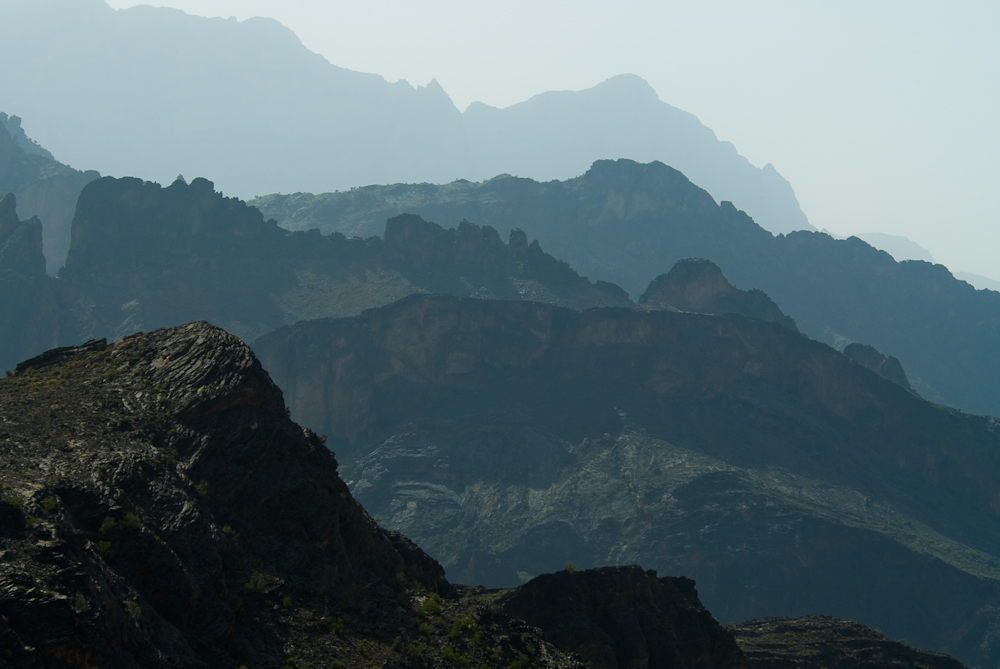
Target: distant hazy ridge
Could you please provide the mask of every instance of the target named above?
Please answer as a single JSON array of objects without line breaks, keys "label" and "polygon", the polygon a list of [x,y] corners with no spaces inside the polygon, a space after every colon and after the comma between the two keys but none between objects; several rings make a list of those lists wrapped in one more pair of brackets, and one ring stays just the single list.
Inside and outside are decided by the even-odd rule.
[{"label": "distant hazy ridge", "polygon": [[30,120],[29,134],[61,159],[117,176],[136,176],[168,183],[178,174],[210,177],[226,193],[245,197],[274,192],[327,191],[375,183],[451,181],[460,178],[480,180],[504,173],[544,180],[569,178],[583,173],[596,159],[661,160],[675,167],[719,199],[736,201],[762,225],[775,233],[810,228],[790,186],[771,165],[757,169],[692,115],[661,102],[649,84],[634,75],[621,75],[583,92],[548,92],[502,110],[475,103],[462,114],[436,81],[418,88],[337,67],[305,48],[292,32],[269,18],[240,22],[189,16],[177,10],[143,7],[114,11],[101,0],[12,0],[3,6],[4,23],[19,26],[0,41],[0,56],[19,67],[0,70],[0,109]]}]

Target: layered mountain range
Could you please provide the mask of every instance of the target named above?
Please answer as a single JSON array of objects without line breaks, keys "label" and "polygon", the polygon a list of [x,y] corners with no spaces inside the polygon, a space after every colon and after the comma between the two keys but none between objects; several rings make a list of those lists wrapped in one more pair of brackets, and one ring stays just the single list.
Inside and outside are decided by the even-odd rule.
[{"label": "layered mountain range", "polygon": [[[861,668],[869,657],[916,666],[961,668],[953,659],[894,644],[861,625],[826,619],[819,634],[812,619],[776,621],[787,628],[814,630],[769,652],[760,639],[773,621],[751,621],[731,630],[723,628],[701,604],[691,579],[666,577],[635,567],[559,571],[505,592],[450,585],[439,565],[405,537],[385,529],[352,498],[323,439],[289,420],[281,393],[244,343],[204,322],[132,336],[109,346],[104,340],[53,350],[20,364],[13,375],[0,380],[0,593],[0,665],[7,667],[339,667],[376,666],[399,669],[464,666],[617,669],[621,667],[745,669],[792,661],[816,668],[816,646],[854,661],[836,665]],[[854,638],[842,645],[845,627]],[[749,663],[739,643],[754,654]]]},{"label": "layered mountain range", "polygon": [[461,181],[439,186],[426,184],[365,187],[343,193],[274,195],[252,201],[265,214],[291,230],[317,228],[328,234],[336,231],[363,237],[377,232],[385,218],[406,210],[447,226],[464,218],[502,233],[517,226],[583,275],[619,285],[637,299],[651,281],[684,258],[705,258],[714,262],[738,289],[763,289],[806,334],[842,349],[848,343],[861,342],[899,359],[916,391],[933,400],[976,413],[1000,414],[1000,293],[979,290],[953,277],[945,267],[919,261],[898,262],[859,239],[836,240],[826,234],[803,231],[774,236],[729,202],[719,203],[680,172],[663,164],[620,161],[597,161],[586,174],[567,181],[542,182],[501,176],[479,184]]},{"label": "layered mountain range", "polygon": [[284,328],[257,341],[254,349],[286,395],[295,417],[328,437],[354,495],[384,523],[407,534],[443,564],[456,581],[506,587],[571,562],[582,567],[635,564],[696,579],[703,602],[723,621],[820,612],[865,623],[922,647],[943,649],[979,667],[996,665],[1000,564],[997,491],[1000,426],[995,418],[971,416],[935,405],[837,352],[782,325],[737,315],[712,316],[667,310],[599,309],[580,312],[543,304],[435,296],[416,296],[351,319],[323,319]]},{"label": "layered mountain range", "polygon": [[761,224],[777,232],[810,228],[790,186],[770,164],[759,170],[690,114],[664,103],[643,79],[623,74],[586,91],[545,93],[503,110],[476,103],[461,113],[436,80],[421,88],[338,67],[305,48],[293,32],[271,19],[230,20],[192,16],[173,9],[141,6],[115,11],[102,0],[5,0],[2,22],[14,27],[0,44],[0,58],[19,65],[0,72],[0,109],[31,119],[34,137],[69,163],[93,165],[106,174],[139,176],[165,182],[179,173],[210,175],[226,193],[247,197],[271,192],[320,191],[402,181],[442,183],[458,178],[485,179],[504,172],[545,180],[579,175],[595,160],[609,157],[667,161],[721,198],[740,202]]}]

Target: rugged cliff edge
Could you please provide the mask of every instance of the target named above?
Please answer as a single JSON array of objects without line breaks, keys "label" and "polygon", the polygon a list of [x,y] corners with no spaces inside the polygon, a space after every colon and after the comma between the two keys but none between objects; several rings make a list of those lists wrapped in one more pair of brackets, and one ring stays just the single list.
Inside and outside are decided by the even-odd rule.
[{"label": "rugged cliff edge", "polygon": [[287,396],[295,418],[330,437],[354,494],[374,514],[417,541],[459,582],[509,587],[572,562],[582,567],[634,564],[696,579],[703,603],[724,622],[767,616],[798,616],[819,612],[860,621],[926,648],[945,650],[972,664],[990,665],[998,656],[995,603],[1000,597],[998,495],[1000,436],[995,418],[970,416],[929,403],[838,353],[779,324],[733,315],[715,316],[659,310],[601,309],[578,312],[537,303],[416,296],[350,319],[312,321],[279,330],[255,343],[255,349]]}]

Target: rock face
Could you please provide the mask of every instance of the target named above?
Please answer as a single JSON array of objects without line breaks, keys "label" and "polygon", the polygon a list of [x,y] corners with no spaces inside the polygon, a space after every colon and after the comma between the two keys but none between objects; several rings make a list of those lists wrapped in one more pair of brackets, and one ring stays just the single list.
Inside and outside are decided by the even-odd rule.
[{"label": "rock face", "polygon": [[35,354],[57,343],[59,331],[59,310],[56,295],[49,279],[45,273],[45,259],[42,254],[42,226],[36,217],[22,222],[17,216],[15,195],[8,194],[0,197],[0,313],[4,314],[0,322],[0,367],[13,367],[16,361]]},{"label": "rock face", "polygon": [[730,625],[726,629],[734,634],[739,645],[754,669],[851,669],[865,667],[910,667],[924,669],[962,669],[963,665],[953,658],[942,654],[912,648],[904,643],[889,640],[882,634],[856,622],[816,615],[799,618],[766,618]]},{"label": "rock face", "polygon": [[339,234],[325,237],[315,232],[288,233],[240,201],[217,194],[209,180],[177,181],[167,188],[141,180],[103,178],[89,184],[81,195],[73,232],[73,248],[57,283],[66,306],[65,343],[98,337],[118,338],[136,332],[198,319],[208,320],[250,341],[284,324],[317,317],[350,315],[392,302],[413,292],[438,292],[510,299],[535,299],[575,307],[632,305],[623,290],[606,283],[593,284],[531,243],[521,231],[513,231],[510,244],[503,244],[495,230],[464,223],[449,231],[414,216],[401,216],[388,221],[385,239],[348,239]]},{"label": "rock face", "polygon": [[52,275],[64,264],[70,245],[70,230],[78,196],[84,186],[100,176],[94,171],[80,172],[60,163],[50,153],[26,136],[20,118],[0,112],[0,198],[9,192],[15,195],[19,204],[21,215],[27,218],[37,217],[41,221],[47,270]]},{"label": "rock face", "polygon": [[809,336],[840,348],[848,341],[861,341],[901,360],[916,391],[926,398],[974,413],[1000,415],[1000,350],[995,345],[1000,327],[1000,293],[979,291],[952,276],[943,266],[917,261],[899,262],[856,238],[836,240],[826,234],[798,231],[775,237],[727,200],[717,204],[712,195],[691,183],[683,174],[663,164],[601,160],[578,178],[543,183],[505,176],[478,183],[460,181],[439,186],[417,185],[370,186],[343,193],[276,195],[252,201],[289,230],[318,227],[326,234],[376,235],[386,218],[404,211],[441,222],[470,221],[495,228],[502,235],[516,226],[538,240],[542,247],[593,280],[611,281],[638,298],[654,278],[685,258],[707,258],[739,289],[761,288]]},{"label": "rock face", "polygon": [[945,649],[974,665],[995,663],[997,643],[989,626],[1000,589],[995,451],[1000,445],[996,421],[935,407],[833,350],[777,324],[739,316],[611,309],[577,312],[537,303],[416,296],[352,319],[314,321],[279,330],[255,343],[255,349],[281,387],[297,419],[330,437],[354,494],[387,525],[411,536],[455,576],[468,583],[505,587],[572,562],[582,567],[634,564],[696,579],[705,605],[723,622],[773,615],[805,615],[816,611],[858,620],[925,647]]},{"label": "rock face", "polygon": [[639,305],[652,309],[668,309],[708,314],[733,313],[780,324],[797,332],[797,328],[793,320],[782,313],[780,309],[763,291],[757,290],[744,291],[734,288],[723,275],[717,265],[706,259],[686,259],[678,262],[668,273],[655,278],[638,301]]},{"label": "rock face", "polygon": [[882,355],[876,348],[867,345],[856,343],[850,343],[843,351],[844,355],[869,369],[907,389],[912,390],[904,370],[899,360],[891,356]]},{"label": "rock face", "polygon": [[720,668],[747,669],[749,665],[734,640],[699,602],[694,582],[684,578],[657,578],[656,572],[633,567],[604,568],[572,573],[563,571],[538,577],[505,595],[500,601],[506,612],[542,629],[547,639],[559,648],[574,652],[593,669],[622,669],[630,667],[667,668]]}]

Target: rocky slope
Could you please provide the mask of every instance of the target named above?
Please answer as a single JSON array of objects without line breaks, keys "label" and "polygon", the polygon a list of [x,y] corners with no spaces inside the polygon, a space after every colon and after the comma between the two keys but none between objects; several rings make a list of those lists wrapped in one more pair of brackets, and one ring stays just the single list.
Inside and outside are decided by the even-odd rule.
[{"label": "rocky slope", "polygon": [[473,593],[460,601],[438,565],[402,536],[385,531],[356,503],[337,474],[337,462],[318,437],[288,420],[282,396],[243,342],[203,322],[132,337],[111,346],[96,340],[79,347],[54,350],[18,366],[16,374],[0,382],[0,556],[0,636],[5,650],[0,665],[13,667],[344,666],[431,667],[461,656],[507,667],[529,648],[537,666],[581,666],[539,638],[538,631],[491,609],[495,595]]},{"label": "rocky slope", "polygon": [[926,669],[960,669],[963,665],[955,659],[942,654],[916,650],[905,643],[890,640],[880,633],[856,622],[839,620],[824,616],[809,616],[798,619],[780,618],[759,619],[727,626],[727,630],[733,632],[751,667],[758,669],[846,669],[856,667],[886,668],[899,667]]},{"label": "rocky slope", "polygon": [[70,246],[71,225],[79,193],[86,184],[100,176],[94,171],[78,171],[60,163],[49,152],[26,136],[19,117],[0,112],[0,198],[8,193],[14,194],[18,201],[21,215],[27,218],[37,217],[41,221],[47,272],[54,275],[64,263]]},{"label": "rocky slope", "polygon": [[372,186],[342,193],[279,195],[253,200],[264,213],[290,229],[311,227],[357,235],[376,234],[386,217],[405,211],[447,224],[464,218],[502,233],[517,226],[584,276],[616,283],[637,298],[653,279],[684,258],[705,258],[715,263],[738,289],[763,289],[806,334],[840,348],[857,340],[901,361],[916,391],[930,399],[972,412],[1000,415],[1000,353],[995,345],[1000,332],[1000,293],[976,290],[938,265],[915,261],[900,263],[856,238],[836,240],[822,233],[796,232],[775,237],[728,201],[720,204],[676,170],[659,163],[642,164],[621,160],[597,162],[582,176],[564,181],[540,182],[503,176],[480,183],[460,181],[440,186],[416,185]]},{"label": "rocky slope", "polygon": [[892,356],[885,356],[873,347],[853,342],[845,347],[843,351],[844,355],[869,369],[907,389],[912,390],[900,361]]},{"label": "rocky slope", "polygon": [[579,313],[543,304],[416,296],[352,319],[315,321],[279,330],[255,343],[255,349],[285,393],[296,419],[327,435],[340,456],[354,494],[390,527],[400,529],[439,559],[457,582],[509,585],[572,562],[582,567],[631,564],[695,578],[705,605],[724,622],[771,615],[802,615],[818,612],[859,620],[921,646],[945,650],[975,665],[990,666],[997,658],[995,602],[1000,595],[996,454],[1000,441],[995,420],[935,407],[835,351],[777,324],[733,315],[719,317],[676,312],[603,309]]},{"label": "rocky slope", "polygon": [[738,290],[730,284],[716,264],[704,259],[685,259],[677,262],[668,273],[655,277],[638,301],[639,305],[648,309],[664,309],[709,314],[733,313],[780,324],[794,331],[799,332],[793,320],[782,313],[779,307],[762,291],[758,289],[747,291]]}]

